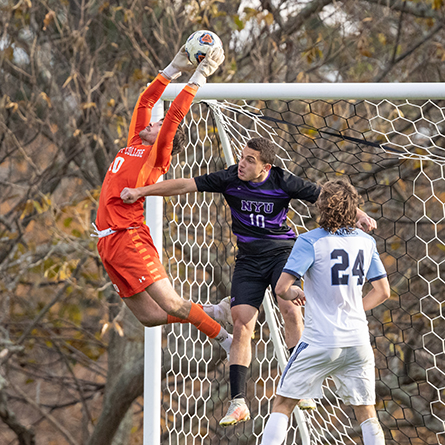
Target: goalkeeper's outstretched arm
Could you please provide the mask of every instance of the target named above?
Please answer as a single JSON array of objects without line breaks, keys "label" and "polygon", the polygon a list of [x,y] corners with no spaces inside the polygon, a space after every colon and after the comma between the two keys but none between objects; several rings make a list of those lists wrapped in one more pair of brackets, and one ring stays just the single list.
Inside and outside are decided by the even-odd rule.
[{"label": "goalkeeper's outstretched arm", "polygon": [[197,191],[197,187],[194,179],[192,178],[186,179],[181,178],[177,179],[173,179],[160,182],[152,185],[136,188],[124,188],[121,193],[120,196],[124,203],[131,204],[137,201],[137,200],[146,196],[165,196],[180,195]]}]

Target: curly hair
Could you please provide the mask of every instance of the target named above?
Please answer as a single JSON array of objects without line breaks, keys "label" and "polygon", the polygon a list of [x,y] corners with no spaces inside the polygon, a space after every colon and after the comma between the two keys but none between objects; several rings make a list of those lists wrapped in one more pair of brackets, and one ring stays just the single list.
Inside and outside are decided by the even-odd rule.
[{"label": "curly hair", "polygon": [[247,146],[252,149],[260,152],[260,159],[263,163],[267,163],[273,165],[275,160],[276,154],[277,149],[275,144],[271,141],[265,138],[259,137],[250,139],[247,143]]},{"label": "curly hair", "polygon": [[320,226],[331,233],[335,233],[338,229],[343,229],[350,233],[355,227],[356,221],[357,207],[361,202],[361,197],[352,185],[342,180],[331,180],[324,184],[319,197],[316,203],[321,213],[319,223]]},{"label": "curly hair", "polygon": [[185,141],[186,139],[185,132],[182,126],[178,126],[178,128],[175,134],[173,142],[173,146],[171,154],[173,156],[182,153],[185,147]]}]

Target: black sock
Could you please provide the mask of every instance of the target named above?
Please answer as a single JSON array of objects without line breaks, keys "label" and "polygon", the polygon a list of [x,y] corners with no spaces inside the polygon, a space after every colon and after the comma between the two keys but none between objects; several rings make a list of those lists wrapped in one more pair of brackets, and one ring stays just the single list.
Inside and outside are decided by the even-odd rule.
[{"label": "black sock", "polygon": [[230,379],[231,399],[238,398],[246,398],[246,383],[248,367],[240,365],[230,365]]},{"label": "black sock", "polygon": [[293,355],[292,354],[295,348],[295,347],[295,346],[288,349],[289,353],[289,355]]}]

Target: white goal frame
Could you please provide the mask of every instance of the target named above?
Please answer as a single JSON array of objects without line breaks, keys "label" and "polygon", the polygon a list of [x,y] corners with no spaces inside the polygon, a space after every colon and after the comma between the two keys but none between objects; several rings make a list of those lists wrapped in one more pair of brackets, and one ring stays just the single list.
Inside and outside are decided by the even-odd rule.
[{"label": "white goal frame", "polygon": [[[441,100],[445,99],[445,83],[342,83],[329,84],[325,83],[305,84],[235,84],[231,83],[221,84],[216,83],[203,86],[198,92],[194,102],[218,100],[275,100],[320,99],[324,100],[341,99],[366,99],[370,100],[387,99],[399,100],[404,99],[421,100],[436,99]],[[145,368],[144,391],[144,423],[143,444],[148,445],[160,445],[161,416],[160,412],[161,402],[161,338],[162,328],[145,328]],[[162,197],[149,197],[150,213],[146,215],[146,220],[160,255],[162,255],[162,233],[163,229],[162,206]],[[170,84],[155,107],[152,119],[156,121],[163,116],[164,102],[171,102],[183,88],[186,84]],[[224,137],[225,133],[216,115],[215,117],[222,146],[228,165],[233,164],[234,160],[228,139]],[[297,409],[297,419],[300,429],[303,445],[309,445],[309,437],[304,435],[304,421]],[[265,313],[273,337],[273,330],[271,324],[276,322],[270,312],[270,301],[266,298],[264,304]],[[281,370],[286,362],[285,354],[277,350],[277,357]]]}]

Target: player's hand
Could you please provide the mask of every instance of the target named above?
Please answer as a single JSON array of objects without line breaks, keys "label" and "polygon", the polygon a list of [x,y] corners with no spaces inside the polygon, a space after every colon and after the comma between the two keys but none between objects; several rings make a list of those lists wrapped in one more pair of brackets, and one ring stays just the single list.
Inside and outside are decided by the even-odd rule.
[{"label": "player's hand", "polygon": [[291,301],[294,305],[299,306],[304,306],[306,301],[305,295],[303,291],[300,287],[296,286],[291,286],[290,289],[292,297]]},{"label": "player's hand", "polygon": [[135,202],[142,197],[137,189],[125,187],[122,191],[120,195],[121,198],[125,204],[131,204]]},{"label": "player's hand", "polygon": [[174,80],[180,76],[182,72],[189,72],[195,69],[194,65],[189,61],[187,54],[185,50],[185,45],[183,45],[175,56],[171,63],[162,71],[162,74],[170,80]]},{"label": "player's hand", "polygon": [[366,213],[358,209],[357,214],[357,219],[356,226],[362,230],[366,232],[368,232],[377,228],[377,224],[375,220],[367,215]]},{"label": "player's hand", "polygon": [[207,78],[214,73],[217,69],[223,62],[225,58],[224,51],[220,46],[215,48],[211,48],[207,53],[204,59],[200,62],[191,78],[190,77],[189,83],[195,84],[201,86],[205,84]]},{"label": "player's hand", "polygon": [[225,58],[224,51],[222,47],[217,47],[215,48],[211,48],[196,69],[200,73],[205,77],[212,75],[223,62]]},{"label": "player's hand", "polygon": [[305,300],[306,302],[305,298],[303,299],[297,298],[293,300],[290,301],[296,306],[300,306],[300,307],[305,305]]}]

